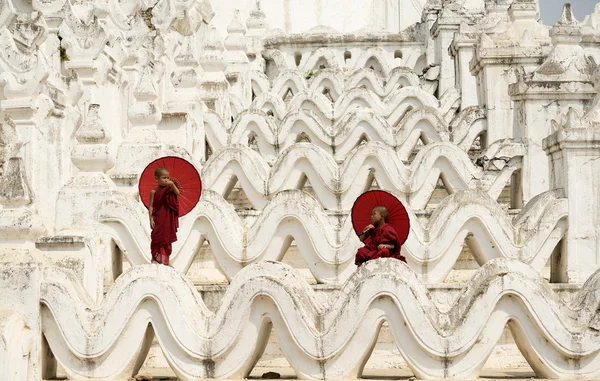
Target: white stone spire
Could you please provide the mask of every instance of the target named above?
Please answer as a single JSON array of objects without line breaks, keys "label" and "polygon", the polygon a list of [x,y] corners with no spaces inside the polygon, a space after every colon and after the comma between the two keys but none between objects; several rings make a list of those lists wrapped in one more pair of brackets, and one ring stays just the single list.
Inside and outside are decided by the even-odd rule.
[{"label": "white stone spire", "polygon": [[174,86],[176,90],[191,89],[195,89],[200,80],[195,68],[198,66],[198,60],[195,56],[195,38],[192,36],[183,36],[181,45],[177,54],[174,59],[175,63],[177,66],[172,73],[170,77],[172,85]]},{"label": "white stone spire", "polygon": [[109,132],[103,125],[99,112],[100,105],[92,103],[89,107],[85,122],[80,126],[75,135],[77,141],[77,145],[71,154],[71,159],[81,172],[98,172],[102,173],[114,166],[115,160],[114,156],[108,148],[108,144],[112,139]]},{"label": "white stone spire", "polygon": [[204,50],[200,61],[203,71],[201,82],[201,97],[208,107],[216,112],[226,120],[230,118],[229,101],[226,95],[229,86],[225,75],[225,70],[228,64],[225,60],[223,44],[215,27],[211,26],[208,32],[207,37],[204,43]]},{"label": "white stone spire", "polygon": [[510,17],[510,23],[507,24],[504,32],[493,38],[495,43],[499,45],[522,46],[547,45],[550,44],[550,40],[548,28],[539,22],[539,14],[537,0],[523,0],[518,2],[514,2],[509,8],[508,13]]},{"label": "white stone spire", "polygon": [[246,54],[246,29],[241,20],[239,8],[234,11],[232,20],[227,29],[228,35],[225,40],[224,45],[227,51],[225,56],[229,64],[248,63],[248,58]]},{"label": "white stone spire", "polygon": [[265,14],[261,7],[261,0],[256,0],[255,5],[251,11],[250,10],[250,15],[246,22],[246,26],[248,27],[248,31],[249,35],[253,36],[257,34],[262,34],[262,31],[267,30],[268,26]]},{"label": "white stone spire", "polygon": [[571,4],[565,4],[563,10],[562,16],[550,31],[550,34],[554,47],[543,64],[535,71],[534,80],[550,80],[571,81],[579,81],[590,82],[595,68],[594,64],[587,56],[580,44],[582,40],[582,29],[572,12]]}]

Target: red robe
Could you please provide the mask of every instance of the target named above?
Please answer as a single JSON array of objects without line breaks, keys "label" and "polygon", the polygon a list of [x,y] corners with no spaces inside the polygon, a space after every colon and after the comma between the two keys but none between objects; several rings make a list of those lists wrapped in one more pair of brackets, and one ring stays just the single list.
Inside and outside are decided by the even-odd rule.
[{"label": "red robe", "polygon": [[[364,242],[365,246],[359,249],[355,258],[355,264],[360,265],[370,260],[381,258],[396,258],[406,263],[405,257],[400,254],[400,246],[398,243],[397,235],[395,229],[390,225],[384,222],[384,224],[375,229],[371,230],[370,234]],[[378,249],[379,244],[385,244],[394,245],[394,249]]]},{"label": "red robe", "polygon": [[155,226],[151,234],[151,249],[152,259],[165,265],[169,265],[169,257],[172,251],[171,244],[177,240],[176,234],[178,227],[179,205],[177,196],[170,187],[159,187],[155,190],[152,215],[155,223]]}]

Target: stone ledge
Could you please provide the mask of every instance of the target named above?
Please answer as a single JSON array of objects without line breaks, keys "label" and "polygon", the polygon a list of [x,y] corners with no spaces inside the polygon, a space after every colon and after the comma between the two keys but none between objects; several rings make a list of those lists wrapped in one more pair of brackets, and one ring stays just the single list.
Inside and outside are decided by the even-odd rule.
[{"label": "stone ledge", "polygon": [[46,247],[65,246],[73,245],[76,246],[84,246],[86,241],[84,236],[47,236],[45,237],[41,237],[35,242],[36,248],[41,249]]}]

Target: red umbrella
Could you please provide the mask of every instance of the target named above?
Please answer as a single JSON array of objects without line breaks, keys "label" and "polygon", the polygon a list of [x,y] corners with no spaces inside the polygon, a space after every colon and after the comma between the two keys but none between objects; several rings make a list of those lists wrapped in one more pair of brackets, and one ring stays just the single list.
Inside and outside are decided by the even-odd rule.
[{"label": "red umbrella", "polygon": [[394,196],[387,192],[379,190],[372,190],[364,193],[357,198],[352,208],[351,216],[354,229],[357,235],[361,233],[367,225],[371,224],[371,218],[372,210],[378,206],[383,206],[387,208],[388,212],[387,223],[391,225],[395,230],[398,236],[398,242],[401,246],[406,240],[410,230],[410,222],[408,214],[402,203]]},{"label": "red umbrella", "polygon": [[181,158],[171,156],[167,156],[158,159],[150,163],[144,170],[141,175],[138,187],[140,196],[145,206],[149,208],[150,191],[157,187],[157,182],[154,175],[156,168],[163,167],[169,171],[171,179],[180,191],[178,198],[179,204],[179,215],[180,217],[190,212],[198,202],[201,194],[202,186],[200,176],[194,166],[187,161]]}]

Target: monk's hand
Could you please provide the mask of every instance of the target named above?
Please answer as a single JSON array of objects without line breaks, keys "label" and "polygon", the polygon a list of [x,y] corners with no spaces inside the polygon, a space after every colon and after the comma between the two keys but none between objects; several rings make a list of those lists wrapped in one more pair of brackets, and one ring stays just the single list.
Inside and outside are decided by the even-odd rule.
[{"label": "monk's hand", "polygon": [[382,244],[381,243],[378,247],[379,250],[384,249],[389,249],[391,248],[390,245]]},{"label": "monk's hand", "polygon": [[155,227],[155,222],[153,218],[151,218],[150,220],[150,224],[152,231]]},{"label": "monk's hand", "polygon": [[364,228],[363,233],[366,233],[371,230],[374,229],[374,225],[370,224],[371,225],[368,225]]},{"label": "monk's hand", "polygon": [[172,188],[174,184],[174,182],[170,180],[169,179],[166,183],[166,185]]}]

